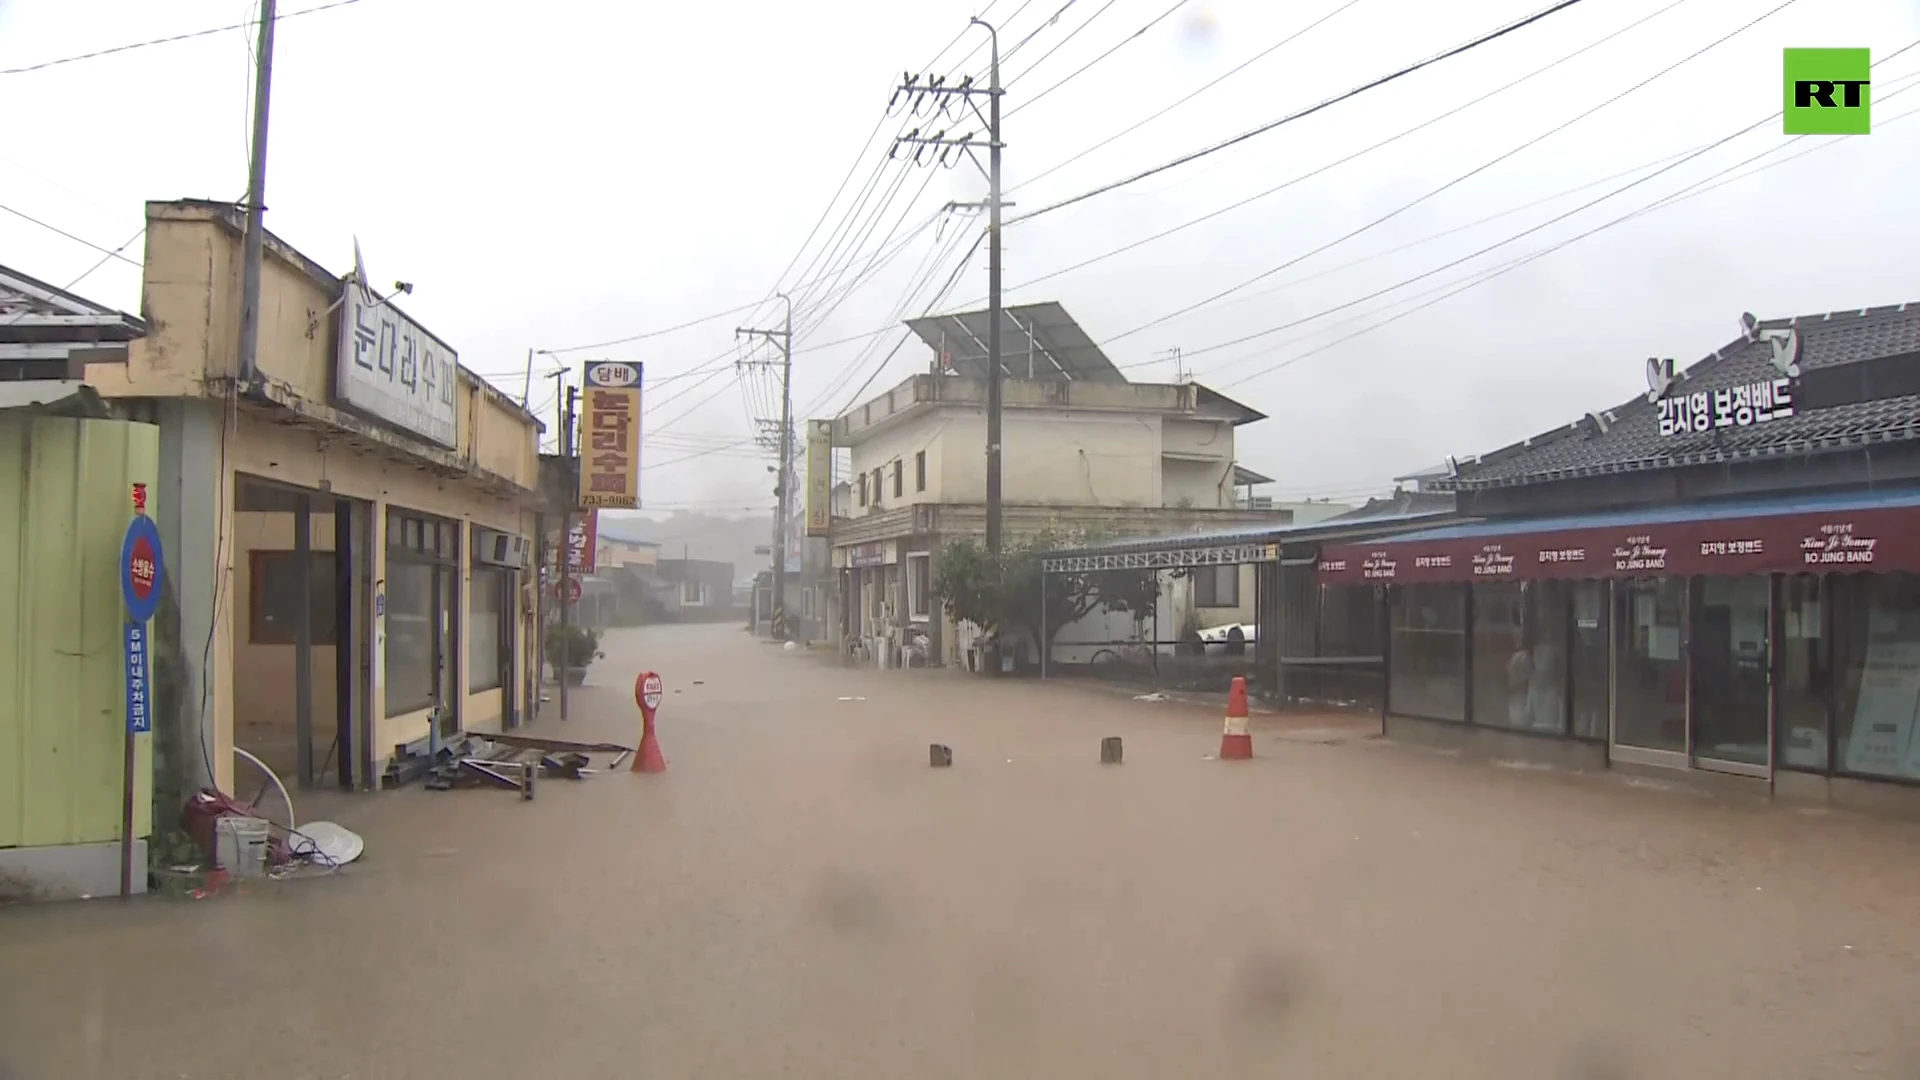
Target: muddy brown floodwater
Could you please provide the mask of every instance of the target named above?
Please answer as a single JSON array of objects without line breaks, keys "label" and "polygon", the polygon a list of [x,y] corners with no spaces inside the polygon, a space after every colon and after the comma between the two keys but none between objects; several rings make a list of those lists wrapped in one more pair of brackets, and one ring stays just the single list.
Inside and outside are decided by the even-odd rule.
[{"label": "muddy brown floodwater", "polygon": [[[543,784],[534,803],[491,790],[322,798],[310,809],[363,832],[367,857],[343,873],[206,902],[96,902],[0,912],[0,1078],[454,1077],[1186,1078],[1190,1077],[1753,1078],[1920,1077],[1920,829],[1897,822],[1744,803],[1555,772],[1506,769],[1358,737],[1309,737],[1257,716],[1254,762],[1213,762],[1221,724],[1210,710],[1055,684],[983,681],[948,672],[846,670],[718,626],[613,631],[567,726],[567,738],[634,737],[631,677],[644,666],[666,676],[660,723],[670,771]],[[1099,765],[1099,740],[1122,735],[1125,764]],[[929,769],[927,744],[951,745],[953,767]]]}]

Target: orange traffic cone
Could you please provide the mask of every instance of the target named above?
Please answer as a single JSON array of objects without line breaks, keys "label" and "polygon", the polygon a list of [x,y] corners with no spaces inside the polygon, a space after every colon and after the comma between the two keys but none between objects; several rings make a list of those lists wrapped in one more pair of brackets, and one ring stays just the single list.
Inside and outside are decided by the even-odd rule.
[{"label": "orange traffic cone", "polygon": [[1253,758],[1252,742],[1248,727],[1249,715],[1245,678],[1236,676],[1231,683],[1221,746],[1218,757],[1222,760],[1244,760]]}]

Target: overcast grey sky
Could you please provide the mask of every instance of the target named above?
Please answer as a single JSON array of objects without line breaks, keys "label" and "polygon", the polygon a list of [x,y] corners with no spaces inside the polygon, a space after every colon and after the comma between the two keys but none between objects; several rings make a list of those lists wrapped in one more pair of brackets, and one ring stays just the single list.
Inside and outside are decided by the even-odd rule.
[{"label": "overcast grey sky", "polygon": [[[1346,4],[1348,0],[1189,0],[1139,36],[1174,0],[834,0],[819,4],[556,1],[533,5],[363,0],[280,23],[268,187],[268,227],[324,264],[344,273],[358,235],[373,275],[416,282],[408,311],[460,349],[462,361],[518,397],[527,353],[642,334],[759,300],[773,290],[844,176],[853,182],[784,282],[798,293],[795,406],[819,416],[845,407],[899,334],[824,345],[889,326],[914,283],[916,314],[959,263],[979,224],[962,218],[914,231],[948,200],[983,197],[977,171],[880,167],[895,118],[857,159],[902,72],[926,65],[985,4],[1008,58],[1006,177],[1020,215],[1241,132],[1547,6],[1547,0],[1362,0],[1160,118],[1050,172]],[[1008,302],[1059,300],[1134,379],[1171,378],[1176,345],[1198,378],[1272,416],[1241,431],[1241,461],[1278,479],[1274,494],[1358,496],[1447,456],[1487,451],[1628,398],[1655,353],[1690,363],[1733,337],[1741,310],[1771,317],[1920,299],[1920,212],[1912,198],[1920,118],[1888,122],[1919,103],[1920,47],[1877,68],[1874,135],[1788,144],[1776,120],[1540,231],[1374,299],[1362,299],[1567,212],[1779,110],[1783,46],[1870,46],[1879,58],[1920,38],[1916,0],[1800,0],[1619,101],[1381,224],[1210,306],[1125,334],[1320,247],[1555,127],[1780,6],[1780,0],[1588,0],[1497,42],[1189,165],[1006,229]],[[246,182],[249,35],[237,30],[1,77],[0,203],[110,250],[135,235],[144,199],[240,196]],[[771,479],[744,439],[750,413],[773,408],[769,379],[735,380],[735,326],[780,318],[772,304],[642,340],[565,356],[644,360],[650,381],[645,503],[707,509],[770,505]],[[0,70],[242,21],[256,6],[239,0],[0,0]],[[98,250],[0,213],[0,262],[62,285],[101,259]],[[1204,222],[1028,287],[1018,286],[1217,211],[1440,115],[1658,11],[1645,24],[1432,126]],[[1387,325],[1383,323],[1487,271],[1611,221],[1766,150],[1747,171],[1818,146],[1812,153],[1605,230]],[[137,311],[139,268],[112,260],[77,286],[82,295]],[[986,291],[984,251],[960,272],[944,307],[972,306]],[[871,383],[868,395],[926,367],[927,350],[911,341]],[[941,56],[937,71],[984,70],[977,29]],[[826,242],[869,176],[878,185],[837,251]],[[1123,40],[1115,52],[1024,109],[1024,104]],[[1336,308],[1327,316],[1234,346],[1225,343]],[[551,383],[535,382],[532,404],[551,415]],[[327,1],[282,0],[283,15]]]}]

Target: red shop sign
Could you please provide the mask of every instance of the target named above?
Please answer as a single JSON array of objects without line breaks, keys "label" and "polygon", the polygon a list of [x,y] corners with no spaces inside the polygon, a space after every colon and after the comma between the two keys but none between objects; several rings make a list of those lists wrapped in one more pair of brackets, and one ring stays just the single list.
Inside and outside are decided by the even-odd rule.
[{"label": "red shop sign", "polygon": [[1544,532],[1327,546],[1316,563],[1320,582],[1333,584],[1450,582],[1488,580],[1541,580],[1670,575],[1731,575],[1776,573],[1920,570],[1920,507],[1898,507],[1601,527]]}]

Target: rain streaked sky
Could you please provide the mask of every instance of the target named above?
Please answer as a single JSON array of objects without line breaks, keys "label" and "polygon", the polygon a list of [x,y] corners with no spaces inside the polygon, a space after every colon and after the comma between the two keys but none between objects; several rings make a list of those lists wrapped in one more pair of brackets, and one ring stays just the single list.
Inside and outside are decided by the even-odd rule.
[{"label": "rain streaked sky", "polygon": [[[1241,431],[1241,462],[1277,478],[1273,495],[1359,497],[1389,488],[1391,477],[1547,430],[1635,393],[1649,354],[1690,362],[1732,338],[1743,309],[1771,317],[1920,299],[1920,216],[1910,196],[1920,133],[1918,48],[1875,69],[1875,134],[1789,143],[1776,120],[1735,136],[1780,108],[1783,46],[1869,46],[1882,57],[1920,38],[1920,4],[1887,0],[1588,0],[1496,42],[1203,159],[1006,229],[1008,302],[1059,300],[1134,379],[1172,379],[1174,347],[1196,378],[1271,415]],[[980,173],[884,164],[886,137],[914,121],[884,118],[891,88],[907,69],[985,73],[985,32],[965,27],[982,2],[621,4],[584,0],[515,6],[361,0],[280,24],[267,200],[269,228],[330,268],[348,270],[356,235],[375,277],[415,282],[407,310],[460,349],[463,363],[520,397],[528,353],[639,335],[756,302],[784,284],[796,294],[795,404],[801,415],[825,415],[925,368],[930,355],[916,340],[876,370],[900,333],[877,334],[955,275],[944,309],[985,299],[984,253],[954,272],[980,224],[938,208],[984,196]],[[1186,0],[994,0],[1006,62],[1006,174],[1016,217],[1263,124],[1544,7],[1547,0]],[[80,239],[0,213],[0,262],[63,285],[139,230],[143,199],[239,197],[245,187],[251,38],[237,30],[1,77],[0,203]],[[636,341],[562,355],[644,361],[649,379],[647,505],[712,509],[770,505],[766,463],[741,442],[776,398],[733,330],[778,324],[778,302]],[[231,0],[0,0],[0,70],[243,21],[255,6]],[[76,288],[103,303],[138,310],[139,268],[111,259]],[[1598,227],[1592,235],[1416,311],[1490,271]],[[530,403],[550,416],[553,358],[537,356]],[[1677,63],[1679,67],[1501,161],[1489,163]],[[1592,44],[1590,49],[1476,105],[1468,102]],[[844,177],[852,178],[810,246],[801,246]],[[1356,236],[1349,234],[1458,178],[1458,183]],[[1700,193],[1618,224],[1608,224],[1668,195]],[[1246,67],[1152,120],[1162,110],[1249,60]],[[1454,114],[1374,150],[1373,145],[1457,108]],[[283,14],[325,3],[285,0]]]}]

